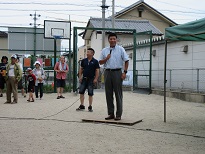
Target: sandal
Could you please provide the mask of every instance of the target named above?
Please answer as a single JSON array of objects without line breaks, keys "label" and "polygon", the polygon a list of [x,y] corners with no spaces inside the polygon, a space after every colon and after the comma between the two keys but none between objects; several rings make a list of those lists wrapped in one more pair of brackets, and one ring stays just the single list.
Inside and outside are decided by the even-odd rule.
[{"label": "sandal", "polygon": [[33,99],[29,102],[34,102],[34,99]]}]

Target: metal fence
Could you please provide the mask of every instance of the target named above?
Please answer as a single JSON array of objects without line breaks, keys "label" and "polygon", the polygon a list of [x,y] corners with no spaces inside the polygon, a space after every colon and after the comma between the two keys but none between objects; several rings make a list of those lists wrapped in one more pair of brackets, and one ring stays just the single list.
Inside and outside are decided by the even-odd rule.
[{"label": "metal fence", "polygon": [[[167,69],[167,89],[171,90],[175,90],[200,93],[205,93],[205,68],[198,68],[196,69]],[[151,79],[152,85],[152,89],[163,89],[164,85],[164,70],[152,70],[152,81]],[[54,71],[52,70],[45,70],[46,74],[46,77],[44,85],[44,91],[47,92],[52,92],[54,91],[53,87],[54,81]],[[137,84],[141,87],[145,87],[146,89],[149,85],[149,78],[145,76],[143,77],[138,77],[137,82]],[[72,87],[73,79],[69,80],[68,76],[67,74],[65,92],[69,92],[72,91]],[[99,77],[99,81],[96,88],[104,88],[103,83],[104,85],[103,73],[104,72],[102,72]],[[148,70],[137,70],[138,73],[143,73],[145,74],[149,72]],[[79,83],[77,83],[77,88],[79,85]],[[71,76],[73,76],[72,73]]]},{"label": "metal fence", "polygon": [[[45,70],[45,77],[46,75],[44,82],[45,80],[43,87],[45,93],[53,93],[54,91],[54,70]],[[64,89],[65,92],[71,92],[72,90],[73,82],[72,77],[69,81],[69,76],[67,73],[66,84],[66,85]],[[26,74],[24,71],[24,75],[22,79],[23,83],[22,83],[24,88],[26,91],[27,93],[27,86],[28,84],[26,78]],[[72,71],[71,74],[72,76]]]},{"label": "metal fence", "polygon": [[[187,91],[191,92],[204,93],[205,91],[205,68],[197,68],[195,69],[167,69],[167,89],[174,90]],[[162,88],[163,90],[164,78],[164,70],[152,70],[152,88]],[[138,82],[140,82],[139,80]]]}]

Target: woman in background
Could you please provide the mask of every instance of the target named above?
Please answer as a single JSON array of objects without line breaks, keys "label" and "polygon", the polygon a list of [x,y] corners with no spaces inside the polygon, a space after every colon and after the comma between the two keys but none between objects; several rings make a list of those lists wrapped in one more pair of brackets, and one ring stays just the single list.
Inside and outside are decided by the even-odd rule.
[{"label": "woman in background", "polygon": [[2,56],[0,66],[0,97],[3,97],[3,90],[5,86],[5,79],[4,78],[6,74],[6,66],[8,62],[8,58],[6,56]]},{"label": "woman in background", "polygon": [[66,98],[62,95],[63,93],[63,91],[65,87],[65,83],[66,75],[68,71],[68,66],[65,61],[65,57],[63,56],[61,56],[60,59],[60,61],[55,64],[54,71],[56,72],[57,86],[57,99],[64,98]]},{"label": "woman in background", "polygon": [[40,88],[40,99],[42,99],[43,95],[43,85],[45,76],[45,72],[43,68],[41,68],[41,65],[39,61],[36,61],[34,64],[35,68],[33,70],[33,74],[34,74],[36,78],[35,87],[35,94],[36,98],[39,98],[38,91]]}]

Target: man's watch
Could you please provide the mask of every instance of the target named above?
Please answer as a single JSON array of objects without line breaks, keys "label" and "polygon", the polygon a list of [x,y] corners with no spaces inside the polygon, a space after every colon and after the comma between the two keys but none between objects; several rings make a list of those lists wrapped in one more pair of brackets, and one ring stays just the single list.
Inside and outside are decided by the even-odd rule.
[{"label": "man's watch", "polygon": [[124,70],[124,73],[127,74],[127,72],[128,71]]}]

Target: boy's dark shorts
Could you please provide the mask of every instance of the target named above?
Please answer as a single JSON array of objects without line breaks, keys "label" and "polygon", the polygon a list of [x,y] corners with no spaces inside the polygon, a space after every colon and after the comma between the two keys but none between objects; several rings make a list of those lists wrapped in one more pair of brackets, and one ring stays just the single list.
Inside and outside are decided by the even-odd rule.
[{"label": "boy's dark shorts", "polygon": [[30,92],[34,93],[35,87],[36,86],[28,86],[28,92]]}]

